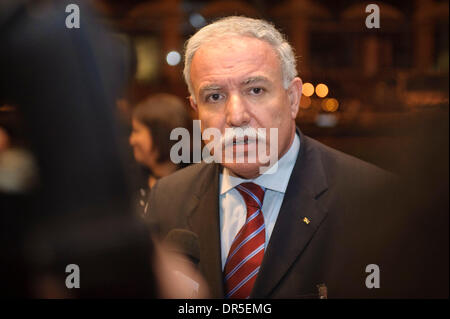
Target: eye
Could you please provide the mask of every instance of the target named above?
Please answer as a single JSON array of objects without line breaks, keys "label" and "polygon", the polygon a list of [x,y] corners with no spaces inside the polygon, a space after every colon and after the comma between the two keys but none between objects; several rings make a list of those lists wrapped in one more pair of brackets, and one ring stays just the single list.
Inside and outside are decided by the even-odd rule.
[{"label": "eye", "polygon": [[211,102],[215,102],[219,101],[222,97],[222,95],[218,93],[214,93],[214,94],[209,95],[206,97],[206,101]]},{"label": "eye", "polygon": [[264,89],[260,87],[255,87],[250,89],[250,93],[253,95],[261,95],[263,93]]}]

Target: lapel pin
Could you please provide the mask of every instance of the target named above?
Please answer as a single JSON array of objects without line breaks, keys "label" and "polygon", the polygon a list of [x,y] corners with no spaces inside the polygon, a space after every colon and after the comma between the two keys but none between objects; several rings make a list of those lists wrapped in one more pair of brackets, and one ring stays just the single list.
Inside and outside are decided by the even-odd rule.
[{"label": "lapel pin", "polygon": [[305,224],[309,224],[310,222],[310,220],[306,217],[304,217],[303,221]]}]

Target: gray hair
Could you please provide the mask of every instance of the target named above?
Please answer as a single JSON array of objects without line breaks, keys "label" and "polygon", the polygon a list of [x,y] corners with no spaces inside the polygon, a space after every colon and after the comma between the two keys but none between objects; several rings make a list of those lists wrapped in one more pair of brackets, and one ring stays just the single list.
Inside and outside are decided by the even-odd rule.
[{"label": "gray hair", "polygon": [[294,50],[281,33],[270,23],[264,20],[238,16],[230,16],[219,20],[204,27],[198,31],[186,42],[185,49],[185,62],[183,74],[190,94],[194,98],[194,94],[190,78],[190,67],[195,53],[203,44],[219,38],[238,36],[247,36],[262,40],[270,44],[276,52],[279,58],[282,70],[283,82],[284,88],[287,89],[291,81],[297,76],[296,61]]}]

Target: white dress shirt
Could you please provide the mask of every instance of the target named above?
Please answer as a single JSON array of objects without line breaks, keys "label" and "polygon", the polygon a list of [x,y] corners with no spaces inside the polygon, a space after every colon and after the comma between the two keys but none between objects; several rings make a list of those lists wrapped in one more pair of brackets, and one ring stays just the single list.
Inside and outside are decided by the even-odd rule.
[{"label": "white dress shirt", "polygon": [[282,204],[291,173],[296,161],[300,146],[300,139],[296,133],[294,140],[288,151],[278,161],[278,165],[276,173],[272,174],[263,174],[252,180],[248,180],[237,177],[231,175],[226,167],[220,175],[220,219],[221,241],[222,270],[225,264],[230,248],[235,237],[245,222],[247,213],[245,201],[235,187],[240,184],[246,182],[252,182],[266,188],[262,209],[265,225],[265,248],[267,248],[268,243],[278,216],[279,211]]}]

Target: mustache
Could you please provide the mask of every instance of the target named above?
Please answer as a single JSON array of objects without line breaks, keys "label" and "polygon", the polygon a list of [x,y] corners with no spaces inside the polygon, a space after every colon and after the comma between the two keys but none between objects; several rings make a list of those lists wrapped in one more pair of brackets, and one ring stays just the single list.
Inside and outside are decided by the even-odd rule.
[{"label": "mustache", "polygon": [[221,136],[220,143],[223,147],[233,146],[234,143],[267,143],[266,134],[261,131],[265,130],[264,128],[260,129],[256,129],[252,127],[247,126],[245,127],[234,127],[225,129],[225,134]]}]

